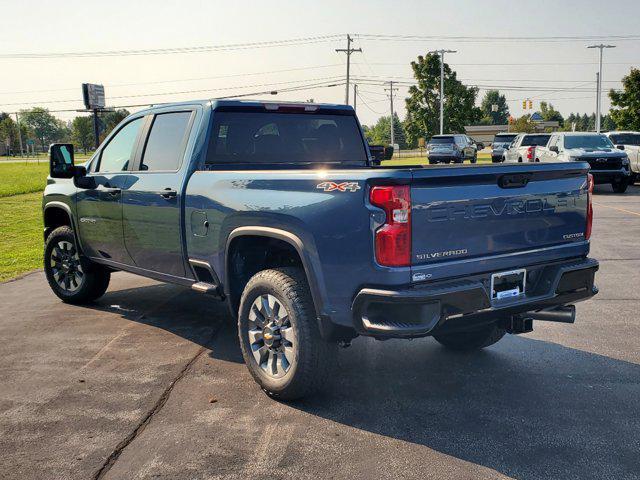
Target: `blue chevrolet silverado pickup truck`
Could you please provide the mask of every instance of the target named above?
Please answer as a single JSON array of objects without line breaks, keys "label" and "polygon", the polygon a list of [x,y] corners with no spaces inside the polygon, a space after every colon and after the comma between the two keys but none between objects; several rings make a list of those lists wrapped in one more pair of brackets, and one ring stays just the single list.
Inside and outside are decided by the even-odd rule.
[{"label": "blue chevrolet silverado pickup truck", "polygon": [[131,115],[114,130],[85,165],[74,165],[72,145],[55,143],[50,150],[50,174],[43,198],[46,276],[54,293],[67,303],[91,302],[106,292],[111,272],[121,270],[184,286],[226,302],[236,319],[243,357],[253,377],[268,394],[281,399],[300,398],[320,386],[327,377],[339,345],[345,346],[359,334],[381,339],[432,336],[444,346],[456,350],[475,350],[491,345],[506,335],[530,332],[534,320],[574,322],[575,302],[593,297],[597,261],[588,258],[592,217],[591,196],[592,182],[586,162],[408,167],[374,166],[354,110],[348,106],[227,101],[204,101],[157,106]]}]

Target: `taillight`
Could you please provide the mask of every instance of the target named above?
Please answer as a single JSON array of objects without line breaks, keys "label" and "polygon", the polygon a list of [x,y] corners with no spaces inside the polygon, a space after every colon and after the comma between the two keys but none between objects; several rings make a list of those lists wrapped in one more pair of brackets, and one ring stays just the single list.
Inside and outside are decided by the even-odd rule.
[{"label": "taillight", "polygon": [[411,262],[411,203],[409,186],[376,186],[371,188],[370,195],[370,203],[383,209],[386,215],[385,223],[375,231],[375,253],[377,262],[381,265],[394,267],[409,266]]},{"label": "taillight", "polygon": [[593,175],[589,173],[588,176],[588,181],[587,204],[587,218],[585,235],[585,239],[589,240],[592,232],[593,214],[592,197],[594,186],[594,180]]},{"label": "taillight", "polygon": [[533,160],[533,158],[535,147],[533,146],[529,146],[527,150],[527,159],[529,160]]}]

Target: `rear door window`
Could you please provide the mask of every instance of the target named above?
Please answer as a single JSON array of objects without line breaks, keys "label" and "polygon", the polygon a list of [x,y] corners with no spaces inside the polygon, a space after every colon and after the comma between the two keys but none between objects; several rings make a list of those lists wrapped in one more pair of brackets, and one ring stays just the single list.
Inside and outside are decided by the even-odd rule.
[{"label": "rear door window", "polygon": [[140,171],[174,171],[178,169],[181,162],[185,144],[188,137],[188,129],[192,112],[186,111],[184,112],[178,112],[164,113],[155,115],[145,147],[141,162]]},{"label": "rear door window", "polygon": [[549,140],[550,135],[526,135],[523,139],[521,146],[546,146]]},{"label": "rear door window", "polygon": [[285,164],[289,163],[306,164],[356,163],[360,165],[366,164],[367,154],[355,116],[347,115],[230,111],[216,111],[213,116],[213,129],[206,164]]}]

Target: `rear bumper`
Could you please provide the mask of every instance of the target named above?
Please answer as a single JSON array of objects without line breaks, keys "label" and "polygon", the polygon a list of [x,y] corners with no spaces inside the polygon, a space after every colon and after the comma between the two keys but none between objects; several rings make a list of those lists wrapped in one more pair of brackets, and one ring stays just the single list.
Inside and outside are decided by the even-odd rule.
[{"label": "rear bumper", "polygon": [[468,329],[500,319],[506,319],[519,314],[570,304],[590,298],[598,292],[594,284],[594,276],[599,266],[596,260],[586,258],[582,259],[527,267],[526,294],[519,297],[492,301],[490,294],[490,280],[492,272],[457,281],[438,282],[434,284],[394,291],[371,288],[362,289],[355,297],[352,307],[354,326],[358,334],[380,337],[418,337],[437,333]]},{"label": "rear bumper", "polygon": [[453,154],[429,154],[428,159],[433,162],[458,162],[463,161],[464,158],[462,154],[451,153]]}]

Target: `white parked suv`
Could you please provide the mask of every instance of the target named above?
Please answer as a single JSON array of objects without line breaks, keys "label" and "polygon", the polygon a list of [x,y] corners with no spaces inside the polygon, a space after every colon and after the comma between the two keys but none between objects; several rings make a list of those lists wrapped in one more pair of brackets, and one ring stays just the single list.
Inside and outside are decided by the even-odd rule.
[{"label": "white parked suv", "polygon": [[631,171],[631,177],[629,183],[632,184],[636,181],[640,180],[640,132],[626,131],[614,131],[605,134],[618,149],[623,149],[629,158]]},{"label": "white parked suv", "polygon": [[536,148],[542,146],[542,147],[546,146],[551,135],[547,133],[540,133],[536,134],[519,134],[504,152],[505,161],[512,162],[530,162],[539,161],[536,155]]}]

